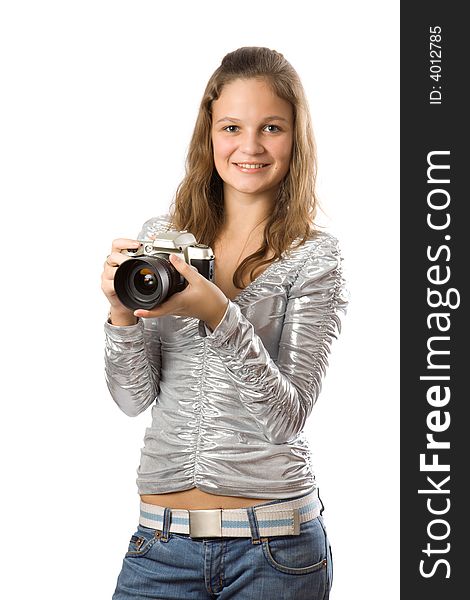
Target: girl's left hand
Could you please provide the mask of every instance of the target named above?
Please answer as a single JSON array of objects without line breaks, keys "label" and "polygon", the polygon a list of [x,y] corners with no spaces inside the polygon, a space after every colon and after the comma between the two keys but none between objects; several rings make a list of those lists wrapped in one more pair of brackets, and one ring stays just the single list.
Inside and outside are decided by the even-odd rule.
[{"label": "girl's left hand", "polygon": [[170,262],[187,281],[188,285],[183,291],[173,294],[168,300],[151,310],[139,309],[133,312],[136,317],[151,318],[172,315],[194,317],[204,321],[213,331],[220,322],[226,311],[228,299],[222,291],[214,284],[201,275],[196,269],[174,254],[170,254]]}]

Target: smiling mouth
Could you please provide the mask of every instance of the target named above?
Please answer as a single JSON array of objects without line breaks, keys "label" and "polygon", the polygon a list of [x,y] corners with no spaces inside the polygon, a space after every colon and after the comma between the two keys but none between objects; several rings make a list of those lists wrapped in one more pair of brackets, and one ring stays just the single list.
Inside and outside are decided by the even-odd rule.
[{"label": "smiling mouth", "polygon": [[261,169],[267,166],[269,166],[269,163],[233,163],[240,168],[245,169],[250,169],[252,170]]}]

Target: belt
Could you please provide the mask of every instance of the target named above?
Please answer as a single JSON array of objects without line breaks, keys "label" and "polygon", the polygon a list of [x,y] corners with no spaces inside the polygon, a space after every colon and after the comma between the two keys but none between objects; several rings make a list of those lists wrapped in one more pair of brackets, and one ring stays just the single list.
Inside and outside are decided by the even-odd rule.
[{"label": "belt", "polygon": [[[191,538],[208,537],[252,537],[247,508],[227,509],[212,509],[189,510],[183,509],[167,509],[170,515],[169,532],[188,534]],[[306,495],[283,501],[269,502],[251,507],[255,511],[260,537],[284,535],[300,535],[300,524],[311,520],[320,515],[323,507],[318,496],[318,490],[316,489]],[[140,502],[140,524],[146,527],[162,530],[166,507]]]}]

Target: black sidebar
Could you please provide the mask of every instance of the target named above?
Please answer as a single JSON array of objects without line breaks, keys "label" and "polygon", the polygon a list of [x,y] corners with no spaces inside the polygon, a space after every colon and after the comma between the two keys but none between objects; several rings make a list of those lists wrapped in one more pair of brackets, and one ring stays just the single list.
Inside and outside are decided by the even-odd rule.
[{"label": "black sidebar", "polygon": [[401,3],[401,381],[401,599],[406,600],[455,600],[470,596],[470,552],[469,546],[470,498],[470,422],[467,416],[470,400],[469,299],[470,196],[469,105],[465,90],[469,90],[470,23],[463,15],[465,3],[426,1]]}]

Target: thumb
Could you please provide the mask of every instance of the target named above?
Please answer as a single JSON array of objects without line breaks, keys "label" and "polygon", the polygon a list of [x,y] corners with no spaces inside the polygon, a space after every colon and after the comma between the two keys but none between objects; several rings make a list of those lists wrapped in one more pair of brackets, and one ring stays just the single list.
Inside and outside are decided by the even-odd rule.
[{"label": "thumb", "polygon": [[175,254],[173,252],[170,256],[170,260],[173,265],[177,270],[189,283],[193,283],[197,281],[197,278],[201,276],[195,267],[190,265],[184,260]]}]

